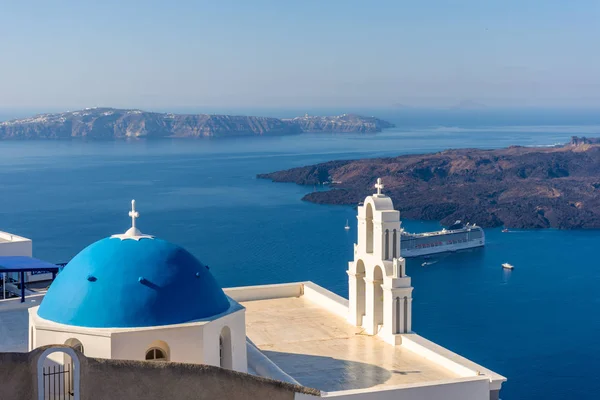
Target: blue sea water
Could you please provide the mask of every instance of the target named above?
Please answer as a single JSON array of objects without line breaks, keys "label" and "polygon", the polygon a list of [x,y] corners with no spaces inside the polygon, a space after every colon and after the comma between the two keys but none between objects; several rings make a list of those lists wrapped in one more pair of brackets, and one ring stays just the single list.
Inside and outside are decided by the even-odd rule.
[{"label": "blue sea water", "polygon": [[[95,142],[67,141],[0,142],[0,229],[33,238],[35,257],[56,262],[67,261],[85,246],[108,235],[125,231],[131,222],[127,215],[132,197],[136,199],[141,216],[137,224],[143,231],[182,245],[211,267],[211,271],[223,286],[232,286],[310,280],[347,297],[347,261],[352,258],[352,244],[356,241],[355,210],[351,207],[316,205],[300,201],[303,195],[318,188],[256,180],[255,174],[330,160],[388,156],[466,147],[494,148],[517,144],[540,146],[566,142],[573,135],[600,136],[600,113],[523,111],[439,112],[385,110],[376,115],[396,122],[398,127],[376,135],[353,135],[305,134],[300,136],[226,139]],[[519,230],[508,233],[488,228],[486,248],[436,257],[436,263],[423,267],[418,260],[408,260],[408,272],[414,280],[413,325],[416,332],[508,377],[502,392],[503,399],[596,399],[600,390],[600,346],[596,340],[600,335],[600,263],[598,259],[599,231]],[[438,229],[437,222],[403,221],[404,227],[414,232]],[[500,266],[504,261],[516,265],[513,271],[504,271]],[[343,230],[347,218],[354,229]]]}]

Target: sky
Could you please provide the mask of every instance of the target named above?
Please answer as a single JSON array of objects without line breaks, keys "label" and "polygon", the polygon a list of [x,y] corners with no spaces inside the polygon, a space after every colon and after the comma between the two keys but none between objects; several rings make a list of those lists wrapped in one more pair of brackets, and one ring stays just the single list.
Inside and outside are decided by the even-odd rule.
[{"label": "sky", "polygon": [[451,107],[457,104],[496,107],[600,107],[600,2],[596,0],[496,0],[412,1],[296,0],[142,1],[0,0],[0,109],[69,109],[98,106],[147,108],[208,107],[428,107]]}]

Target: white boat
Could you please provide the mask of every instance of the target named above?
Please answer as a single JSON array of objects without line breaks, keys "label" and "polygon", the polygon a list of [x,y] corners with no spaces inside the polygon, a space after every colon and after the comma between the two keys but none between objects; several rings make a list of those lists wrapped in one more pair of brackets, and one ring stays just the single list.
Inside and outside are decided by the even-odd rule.
[{"label": "white boat", "polygon": [[350,230],[350,227],[348,223],[348,219],[346,222],[346,224],[344,228],[346,230]]},{"label": "white boat", "polygon": [[401,229],[401,255],[406,258],[422,256],[447,252],[451,252],[485,246],[485,235],[482,228],[474,224],[462,224],[459,220],[456,223],[446,229],[440,231],[423,233],[408,233]]},{"label": "white boat", "polygon": [[502,266],[505,269],[510,269],[510,270],[514,269],[514,266],[508,263],[503,263]]}]

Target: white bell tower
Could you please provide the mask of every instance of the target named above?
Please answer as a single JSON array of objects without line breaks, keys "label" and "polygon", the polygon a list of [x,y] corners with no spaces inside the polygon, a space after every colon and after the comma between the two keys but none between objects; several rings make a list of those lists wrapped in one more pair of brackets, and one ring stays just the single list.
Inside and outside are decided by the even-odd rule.
[{"label": "white bell tower", "polygon": [[352,324],[363,327],[366,333],[380,336],[389,343],[400,344],[400,334],[411,332],[412,287],[410,278],[405,274],[405,261],[400,254],[400,213],[393,208],[392,200],[381,192],[384,186],[379,177],[375,186],[377,193],[367,197],[362,205],[358,206],[358,239],[354,247],[354,260],[349,263],[349,314],[348,319]]}]

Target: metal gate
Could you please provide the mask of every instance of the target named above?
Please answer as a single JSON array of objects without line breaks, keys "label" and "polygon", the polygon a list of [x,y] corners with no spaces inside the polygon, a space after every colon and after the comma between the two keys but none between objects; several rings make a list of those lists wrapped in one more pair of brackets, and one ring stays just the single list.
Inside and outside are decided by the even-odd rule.
[{"label": "metal gate", "polygon": [[56,365],[44,367],[43,369],[44,399],[49,400],[71,400],[74,398],[73,383],[73,364],[67,364],[63,365]]}]

